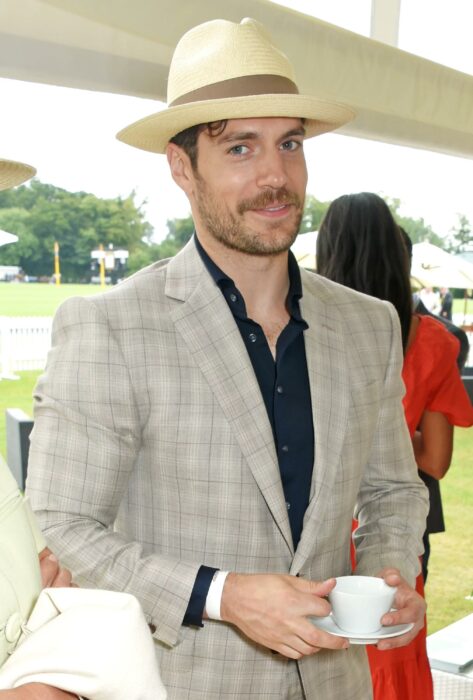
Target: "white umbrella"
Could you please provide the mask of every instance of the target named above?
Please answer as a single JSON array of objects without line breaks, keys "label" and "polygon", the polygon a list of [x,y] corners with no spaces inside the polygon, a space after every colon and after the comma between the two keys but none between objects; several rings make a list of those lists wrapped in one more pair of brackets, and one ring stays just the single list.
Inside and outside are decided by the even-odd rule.
[{"label": "white umbrella", "polygon": [[317,231],[308,232],[299,234],[291,248],[300,266],[314,271],[316,266],[315,256]]},{"label": "white umbrella", "polygon": [[451,254],[428,242],[413,244],[413,253],[411,269],[411,277],[418,281],[422,287],[447,287],[455,289],[473,289],[473,265],[459,256]]},{"label": "white umbrella", "polygon": [[4,245],[18,241],[18,236],[15,235],[2,230],[0,230],[0,246]]}]

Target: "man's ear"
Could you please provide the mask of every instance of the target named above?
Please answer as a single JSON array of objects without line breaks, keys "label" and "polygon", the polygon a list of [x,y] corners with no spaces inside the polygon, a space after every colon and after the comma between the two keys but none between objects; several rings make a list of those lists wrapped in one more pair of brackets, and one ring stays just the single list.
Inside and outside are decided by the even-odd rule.
[{"label": "man's ear", "polygon": [[166,154],[172,176],[177,185],[186,193],[189,198],[192,194],[194,185],[194,172],[189,157],[182,148],[172,143],[168,143],[166,150]]}]

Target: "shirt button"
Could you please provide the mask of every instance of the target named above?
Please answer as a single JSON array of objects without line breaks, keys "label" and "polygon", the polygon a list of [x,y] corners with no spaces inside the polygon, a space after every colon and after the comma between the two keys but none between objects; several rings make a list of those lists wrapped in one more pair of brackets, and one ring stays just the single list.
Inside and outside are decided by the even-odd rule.
[{"label": "shirt button", "polygon": [[232,302],[236,302],[238,298],[236,294],[232,293],[230,295],[230,299]]},{"label": "shirt button", "polygon": [[256,342],[257,338],[257,335],[254,333],[250,333],[248,337],[249,337],[249,339],[252,343]]},{"label": "shirt button", "polygon": [[283,445],[281,448],[282,452],[286,453],[289,452],[289,446],[287,445]]},{"label": "shirt button", "polygon": [[276,389],[276,390],[278,394],[282,394],[284,390],[282,386],[283,385],[278,385]]},{"label": "shirt button", "polygon": [[287,511],[288,510],[290,510],[291,506],[290,502],[286,502]]}]

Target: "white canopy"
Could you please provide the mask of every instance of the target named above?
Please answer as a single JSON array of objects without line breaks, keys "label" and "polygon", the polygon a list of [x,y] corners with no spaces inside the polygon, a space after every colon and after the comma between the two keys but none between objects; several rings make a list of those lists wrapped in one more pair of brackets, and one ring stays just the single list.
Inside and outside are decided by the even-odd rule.
[{"label": "white canopy", "polygon": [[154,98],[164,101],[169,63],[176,41],[187,29],[205,20],[221,17],[239,21],[242,17],[251,16],[265,24],[277,42],[293,61],[300,86],[304,91],[354,106],[358,112],[357,120],[342,129],[341,133],[473,158],[473,77],[264,0],[177,0],[20,0],[0,0],[0,76]]},{"label": "white canopy", "polygon": [[299,234],[291,248],[299,264],[306,269],[315,270],[316,266],[316,258],[315,254],[316,250],[316,240],[318,231],[307,232]]},{"label": "white canopy", "polygon": [[460,256],[450,254],[438,247],[428,242],[414,244],[411,271],[411,276],[423,286],[428,287],[446,287],[460,289],[473,289],[473,265]]},{"label": "white canopy", "polygon": [[18,241],[18,236],[15,235],[2,230],[0,230],[0,246],[1,246]]}]

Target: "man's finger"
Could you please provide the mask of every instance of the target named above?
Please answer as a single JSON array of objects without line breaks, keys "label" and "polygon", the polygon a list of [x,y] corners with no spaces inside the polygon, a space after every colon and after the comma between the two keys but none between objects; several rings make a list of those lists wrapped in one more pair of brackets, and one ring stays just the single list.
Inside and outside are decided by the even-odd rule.
[{"label": "man's finger", "polygon": [[312,648],[323,648],[335,650],[346,649],[350,646],[347,638],[331,634],[317,627],[317,622],[315,618],[313,622],[308,619],[308,625],[300,629],[299,636]]},{"label": "man's finger", "polygon": [[414,625],[413,629],[406,634],[395,637],[388,639],[378,641],[377,648],[381,651],[383,651],[404,646],[408,645],[417,635],[421,628],[415,625]]},{"label": "man's finger", "polygon": [[42,582],[43,587],[69,587],[71,584],[71,573],[66,569],[60,568],[57,558],[52,554],[43,557],[40,561],[40,566]]}]

